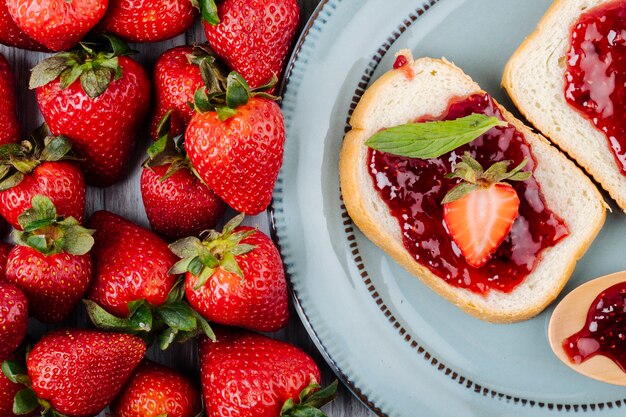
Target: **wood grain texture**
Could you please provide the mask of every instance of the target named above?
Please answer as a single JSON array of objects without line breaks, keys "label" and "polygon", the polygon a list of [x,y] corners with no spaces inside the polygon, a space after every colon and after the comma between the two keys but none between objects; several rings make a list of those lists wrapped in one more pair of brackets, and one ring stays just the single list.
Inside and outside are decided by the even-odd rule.
[{"label": "wood grain texture", "polygon": [[[144,227],[148,226],[139,190],[140,164],[144,157],[149,139],[147,132],[140,140],[134,153],[127,177],[119,183],[106,189],[89,188],[88,193],[87,207],[88,215],[99,209],[110,210],[138,223]],[[38,110],[33,91],[28,90],[28,80],[31,67],[48,55],[44,54],[0,46],[0,53],[4,54],[11,63],[15,72],[18,89],[18,113],[25,133],[30,131],[41,124],[43,120]],[[178,344],[173,346],[166,352],[160,352],[156,346],[149,349],[148,357],[175,368],[196,379],[198,378],[198,367],[195,341],[182,345]],[[292,310],[292,318],[287,328],[271,336],[285,340],[303,349],[312,355],[322,370],[324,384],[331,382],[335,377],[318,352],[302,325],[296,313]],[[199,23],[186,34],[171,40],[153,44],[137,44],[132,47],[140,52],[135,57],[150,73],[156,59],[163,51],[178,45],[205,41],[205,36]],[[330,417],[359,417],[375,416],[342,386],[339,399],[325,409]],[[88,325],[88,320],[81,305],[66,325],[81,327]],[[51,330],[55,326],[45,326],[32,319],[28,331],[36,338]],[[301,5],[304,24],[315,8],[319,0],[298,0]],[[268,232],[268,218],[266,214],[246,219],[247,224],[258,225],[263,231]],[[100,416],[105,417],[104,411]]]}]

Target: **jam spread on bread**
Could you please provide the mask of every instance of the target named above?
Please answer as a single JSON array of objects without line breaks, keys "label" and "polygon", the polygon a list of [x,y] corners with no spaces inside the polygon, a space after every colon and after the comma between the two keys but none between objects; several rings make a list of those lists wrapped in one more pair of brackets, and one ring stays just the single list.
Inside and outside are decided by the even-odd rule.
[{"label": "jam spread on bread", "polygon": [[614,1],[591,9],[580,16],[572,31],[565,75],[565,100],[604,133],[622,174],[626,176],[626,1]]},{"label": "jam spread on bread", "polygon": [[563,341],[563,347],[572,362],[578,364],[596,355],[603,355],[613,360],[626,373],[626,283],[619,283],[608,288],[598,295],[590,306],[584,327],[578,332]]},{"label": "jam spread on bread", "polygon": [[[523,181],[516,181],[509,183],[519,198],[519,206],[514,222],[506,236],[486,262],[475,263],[469,262],[455,243],[444,221],[444,207],[442,202],[448,193],[461,182],[459,178],[446,178],[461,161],[464,155],[469,156],[486,168],[500,161],[510,161],[511,167],[525,163],[524,171],[533,172],[536,163],[530,146],[520,132],[509,124],[507,127],[495,127],[473,141],[437,158],[429,159],[420,159],[398,156],[368,148],[368,169],[378,193],[388,206],[391,214],[397,219],[403,234],[403,243],[408,252],[421,264],[427,267],[436,275],[451,285],[468,289],[476,293],[487,294],[491,289],[509,293],[526,278],[538,262],[543,250],[554,245],[570,233],[566,225],[547,205],[539,185],[533,176]],[[493,99],[487,94],[477,94],[451,101],[448,110],[438,120],[453,120],[477,113],[498,117],[502,121],[502,114]],[[418,122],[436,119],[430,118]]]}]

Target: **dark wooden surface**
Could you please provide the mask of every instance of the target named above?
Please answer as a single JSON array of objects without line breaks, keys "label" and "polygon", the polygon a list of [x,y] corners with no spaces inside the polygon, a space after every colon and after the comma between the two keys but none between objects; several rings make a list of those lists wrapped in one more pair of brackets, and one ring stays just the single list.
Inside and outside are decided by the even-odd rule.
[{"label": "dark wooden surface", "polygon": [[[144,226],[148,226],[139,191],[140,162],[143,158],[148,140],[147,135],[141,139],[141,143],[135,153],[128,177],[120,183],[106,189],[89,189],[87,207],[88,215],[96,210],[107,209],[122,215]],[[42,122],[33,93],[27,89],[30,68],[47,55],[0,46],[0,53],[4,54],[12,64],[15,72],[18,88],[18,102],[19,114],[25,131],[30,131]],[[194,378],[198,377],[197,357],[195,343],[191,342],[184,345],[177,345],[162,353],[153,346],[149,352],[149,357],[178,369]],[[287,328],[273,336],[299,346],[313,356],[322,370],[324,383],[331,382],[335,377],[318,352],[302,325],[298,316],[292,310],[292,319]],[[147,70],[151,72],[154,61],[164,51],[174,46],[189,43],[205,41],[204,34],[199,24],[187,33],[171,40],[155,44],[133,45],[140,53],[135,58],[142,63]],[[325,409],[330,417],[360,417],[375,416],[343,387],[340,388],[340,396],[334,403]],[[319,0],[298,0],[302,6],[303,26],[314,10]],[[85,326],[87,322],[83,309],[79,307],[68,325],[75,326]],[[38,337],[50,330],[51,326],[44,326],[32,320],[29,331],[33,336]],[[266,214],[247,219],[247,223],[257,225],[268,233],[268,222]]]}]

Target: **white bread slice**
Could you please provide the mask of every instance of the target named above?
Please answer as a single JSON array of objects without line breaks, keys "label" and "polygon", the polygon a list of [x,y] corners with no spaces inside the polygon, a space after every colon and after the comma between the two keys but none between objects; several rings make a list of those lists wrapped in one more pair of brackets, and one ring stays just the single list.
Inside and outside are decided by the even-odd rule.
[{"label": "white bread slice", "polygon": [[414,259],[402,244],[400,227],[396,219],[390,215],[387,205],[379,196],[367,169],[367,148],[364,142],[379,130],[411,122],[422,116],[443,114],[451,99],[482,92],[479,86],[454,65],[444,60],[422,58],[411,62],[415,77],[409,79],[402,70],[392,70],[382,76],[363,95],[351,119],[352,130],[345,137],[341,153],[340,166],[341,189],[347,210],[354,222],[369,239],[437,293],[466,312],[481,319],[496,322],[513,322],[528,319],[542,311],[561,291],[572,272],[577,261],[584,253],[604,223],[606,206],[599,192],[583,172],[542,137],[533,133],[503,108],[504,117],[522,133],[530,144],[537,160],[535,175],[541,186],[549,208],[562,218],[569,228],[570,234],[556,245],[546,249],[536,267],[510,294],[492,290],[485,296],[448,284]]},{"label": "white bread slice", "polygon": [[565,82],[566,56],[570,46],[571,29],[582,13],[589,9],[614,0],[556,0],[539,23],[537,28],[518,49],[508,62],[505,68],[502,84],[522,114],[538,129],[554,143],[573,158],[605,189],[624,211],[626,211],[626,177],[621,172],[610,149],[605,135],[588,120],[566,102],[564,94]]}]

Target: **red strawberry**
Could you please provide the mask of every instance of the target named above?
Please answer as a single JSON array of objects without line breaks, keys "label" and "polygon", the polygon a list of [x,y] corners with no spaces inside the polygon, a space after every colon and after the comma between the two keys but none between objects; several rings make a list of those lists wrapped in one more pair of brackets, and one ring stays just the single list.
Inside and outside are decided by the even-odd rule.
[{"label": "red strawberry", "polygon": [[280,254],[270,239],[260,231],[249,227],[239,226],[244,216],[238,216],[228,223],[221,234],[215,231],[211,231],[208,238],[203,242],[196,238],[186,238],[171,245],[171,250],[183,259],[173,267],[172,273],[180,273],[187,272],[185,286],[187,297],[191,306],[206,318],[217,323],[237,326],[259,331],[268,332],[279,330],[287,324],[289,316],[286,281]]},{"label": "red strawberry", "polygon": [[26,361],[28,375],[24,374],[23,367],[14,362],[4,363],[3,370],[13,382],[25,382],[28,391],[21,395],[21,411],[28,413],[41,406],[44,411],[56,416],[55,412],[71,417],[83,417],[96,415],[106,407],[120,391],[144,356],[146,349],[145,343],[138,337],[126,334],[110,333],[80,329],[63,329],[54,331],[43,337],[29,354]]},{"label": "red strawberry", "polygon": [[33,40],[19,28],[9,13],[6,0],[0,0],[0,43],[9,46],[43,52],[48,51],[46,47]]},{"label": "red strawberry", "polygon": [[284,342],[277,341],[261,335],[241,330],[218,329],[216,342],[212,342],[205,338],[201,339],[199,349],[202,388],[208,417],[228,416],[249,417],[275,417],[281,415],[306,415],[325,416],[318,409],[316,414],[312,411],[335,398],[336,382],[323,390],[315,392],[320,376],[320,372],[313,360],[301,350]]},{"label": "red strawberry", "polygon": [[95,266],[95,278],[88,297],[109,312],[120,317],[126,317],[129,313],[128,303],[144,299],[152,306],[159,306],[165,303],[168,295],[177,280],[177,276],[168,274],[169,269],[176,263],[177,259],[163,240],[153,233],[134,224],[118,215],[105,211],[100,211],[93,214],[89,221],[89,226],[96,230],[93,254]]},{"label": "red strawberry", "polygon": [[7,279],[21,288],[28,298],[32,315],[42,322],[49,323],[59,323],[65,320],[85,294],[90,284],[92,276],[92,263],[89,251],[93,245],[92,231],[82,228],[76,219],[58,217],[54,206],[48,197],[37,196],[32,199],[32,207],[19,217],[20,224],[25,231],[14,234],[18,245],[13,248],[8,257],[6,272]]},{"label": "red strawberry", "polygon": [[50,198],[57,208],[60,215],[75,218],[80,222],[84,218],[86,187],[83,175],[79,168],[70,162],[62,161],[67,155],[71,148],[66,138],[48,136],[42,139],[43,132],[40,128],[28,141],[23,141],[20,145],[12,144],[0,146],[0,171],[4,170],[0,175],[0,213],[13,227],[21,229],[18,220],[18,216],[31,206],[32,198],[36,195],[44,195]]},{"label": "red strawberry", "polygon": [[[127,169],[137,133],[143,122],[150,103],[150,82],[144,69],[136,62],[124,56],[128,51],[118,40],[110,37],[114,52],[94,52],[89,49],[61,54],[43,61],[33,69],[30,86],[36,89],[37,100],[41,111],[51,131],[69,138],[78,156],[84,159],[82,166],[89,185],[108,186],[118,181]],[[89,70],[82,64],[91,60],[98,63],[97,70]]]},{"label": "red strawberry", "polygon": [[273,189],[282,163],[285,135],[283,115],[278,105],[263,94],[251,93],[247,84],[238,73],[231,73],[228,77],[228,85],[225,97],[213,94],[210,102],[204,89],[198,90],[195,101],[198,112],[194,115],[186,131],[185,138],[185,145],[188,155],[200,178],[230,206],[236,210],[246,214],[255,215],[266,209],[271,201]]},{"label": "red strawberry", "polygon": [[195,92],[204,85],[201,73],[200,66],[203,63],[216,69],[211,73],[216,75],[218,82],[224,83],[225,81],[211,51],[205,46],[179,46],[164,52],[157,60],[154,71],[155,97],[156,107],[152,116],[151,125],[151,136],[154,140],[158,139],[157,129],[162,119],[168,111],[172,110],[171,121],[171,132],[174,137],[184,133],[186,127],[195,112],[188,104],[193,101]]},{"label": "red strawberry", "polygon": [[9,64],[4,56],[0,53],[0,145],[18,142],[20,134],[20,125],[17,118],[16,109],[15,78]]},{"label": "red strawberry", "polygon": [[[204,27],[207,38],[213,50],[226,61],[228,65],[243,76],[254,89],[270,81],[274,75],[280,79],[284,64],[298,26],[300,17],[300,10],[296,0],[225,0],[217,6],[217,14],[204,12],[203,16],[205,20]],[[212,0],[200,0],[215,7]]]},{"label": "red strawberry", "polygon": [[[26,335],[28,323],[28,302],[25,295],[18,287],[11,283],[0,280],[0,358],[6,358],[11,354],[16,351]],[[0,399],[0,410],[2,409],[2,400]],[[0,388],[0,398],[2,396]]]},{"label": "red strawberry", "polygon": [[174,341],[183,342],[202,333],[214,339],[214,334],[206,321],[183,301],[184,293],[178,276],[168,273],[178,258],[169,250],[166,242],[150,231],[146,230],[115,214],[100,210],[92,216],[89,223],[96,230],[93,254],[95,266],[95,279],[85,304],[89,315],[93,323],[100,328],[135,333],[143,333],[147,337],[158,333],[159,346],[164,350]]},{"label": "red strawberry", "polygon": [[9,244],[5,242],[0,242],[0,281],[6,279],[6,275],[5,274],[8,255],[12,248],[12,245]]},{"label": "red strawberry", "polygon": [[462,158],[462,162],[458,163],[453,173],[448,177],[459,178],[464,180],[447,194],[442,203],[444,207],[444,220],[447,228],[453,240],[468,263],[473,267],[478,268],[486,264],[492,255],[505,239],[518,215],[520,200],[512,186],[500,181],[524,181],[532,174],[521,170],[527,164],[526,160],[510,172],[507,172],[508,161],[498,162],[486,171],[467,152]]},{"label": "red strawberry", "polygon": [[201,232],[214,227],[221,218],[225,210],[226,206],[194,173],[189,160],[176,143],[180,138],[172,138],[169,133],[170,111],[164,118],[158,130],[160,139],[148,151],[150,159],[145,163],[141,178],[141,190],[144,206],[152,229],[169,240],[174,240],[189,236],[198,236]]},{"label": "red strawberry", "polygon": [[191,0],[110,0],[109,7],[100,27],[105,31],[114,34],[130,42],[154,42],[169,39],[184,33],[194,22],[198,14],[197,8],[193,6]]},{"label": "red strawberry", "polygon": [[108,0],[6,0],[7,7],[14,21],[29,37],[50,49],[57,51],[66,50],[74,46],[101,20],[105,13],[108,5]]},{"label": "red strawberry", "polygon": [[161,416],[174,417],[196,417],[202,409],[199,391],[187,378],[171,369],[150,361],[144,361],[139,367],[128,383],[124,391],[118,398],[113,406],[113,417],[157,417]]}]

